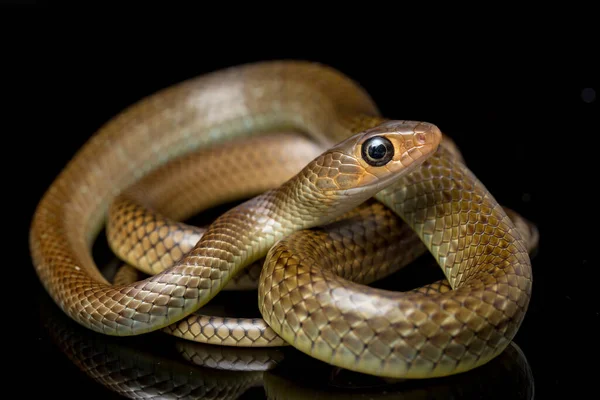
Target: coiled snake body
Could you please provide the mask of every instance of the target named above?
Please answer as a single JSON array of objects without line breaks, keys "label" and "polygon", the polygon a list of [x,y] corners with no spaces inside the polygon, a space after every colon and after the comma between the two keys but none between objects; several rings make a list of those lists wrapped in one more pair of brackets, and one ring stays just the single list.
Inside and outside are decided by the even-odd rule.
[{"label": "coiled snake body", "polygon": [[[370,97],[352,81],[328,67],[304,62],[268,62],[227,69],[179,84],[142,100],[105,125],[68,164],[43,197],[32,220],[30,243],[34,265],[44,287],[66,314],[88,328],[110,335],[134,335],[169,327],[199,309],[230,282],[241,269],[266,256],[259,287],[259,307],[266,322],[284,341],[319,359],[352,370],[389,377],[421,378],[449,375],[480,366],[500,353],[509,344],[525,316],[531,291],[531,267],[524,240],[509,217],[480,182],[445,146],[438,146],[442,135],[435,126],[422,122],[383,120]],[[235,139],[292,129],[306,133],[324,152],[277,189],[270,189],[219,217],[191,250],[164,271],[133,284],[110,285],[97,269],[89,251],[112,201],[140,178],[180,155]],[[351,271],[339,271],[324,247],[318,244],[319,235],[306,229],[335,220],[374,196],[408,224],[439,263],[449,284],[402,293],[377,290],[343,279],[357,275]],[[142,230],[147,241],[163,245],[173,238],[156,223],[137,227],[132,214],[116,213],[125,229]],[[227,177],[222,177],[222,186],[228,186]]]}]

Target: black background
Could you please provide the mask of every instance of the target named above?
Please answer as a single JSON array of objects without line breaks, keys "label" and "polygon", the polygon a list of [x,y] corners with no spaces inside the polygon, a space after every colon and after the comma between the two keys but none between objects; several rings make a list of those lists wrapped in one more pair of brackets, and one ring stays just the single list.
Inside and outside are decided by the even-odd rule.
[{"label": "black background", "polygon": [[[594,50],[576,37],[571,42],[561,36],[541,33],[508,42],[503,37],[491,39],[474,30],[466,33],[472,46],[464,47],[465,39],[448,39],[442,31],[423,46],[410,35],[399,20],[389,32],[373,32],[373,24],[345,23],[326,36],[314,31],[311,18],[275,26],[271,19],[259,25],[237,22],[220,13],[212,25],[206,12],[179,25],[170,15],[148,21],[134,13],[113,22],[113,14],[89,12],[76,18],[69,16],[70,9],[22,8],[17,24],[11,24],[10,48],[16,50],[5,58],[5,63],[17,67],[7,83],[17,89],[9,100],[19,123],[4,136],[18,143],[5,149],[6,177],[12,188],[4,190],[13,205],[11,212],[19,233],[5,250],[14,255],[29,285],[39,285],[29,261],[27,231],[36,203],[70,157],[104,122],[135,101],[162,88],[200,74],[246,62],[286,58],[312,60],[331,65],[358,81],[373,97],[386,117],[432,121],[458,143],[469,166],[501,203],[512,208],[538,225],[541,236],[540,249],[533,260],[534,293],[528,314],[515,340],[524,351],[532,369],[538,398],[551,393],[571,393],[593,383],[590,372],[597,368],[599,306],[597,284],[597,230],[598,220],[597,171],[598,99],[588,104],[581,97],[586,86],[599,91],[597,67],[590,58]],[[82,375],[48,342],[36,319],[11,310],[9,326],[28,333],[24,347],[18,347],[20,385],[36,397],[53,395],[70,397],[91,389],[90,398],[108,396],[108,392]],[[19,296],[23,304],[34,298],[30,308],[35,314],[38,288]],[[9,162],[10,155],[21,161]]]}]

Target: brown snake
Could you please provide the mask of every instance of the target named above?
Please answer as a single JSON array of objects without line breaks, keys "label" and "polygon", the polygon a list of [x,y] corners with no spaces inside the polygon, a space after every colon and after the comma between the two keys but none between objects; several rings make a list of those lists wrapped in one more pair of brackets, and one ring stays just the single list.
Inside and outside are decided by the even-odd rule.
[{"label": "brown snake", "polygon": [[[334,70],[315,64],[296,62],[271,62],[231,68],[179,84],[142,100],[105,125],[71,161],[47,191],[34,215],[30,238],[33,260],[41,281],[56,303],[73,319],[91,329],[111,335],[133,335],[164,328],[196,311],[222,289],[238,271],[266,255],[259,286],[259,307],[266,322],[285,341],[316,358],[355,371],[390,377],[420,378],[450,375],[482,365],[500,353],[510,342],[524,318],[531,292],[531,267],[524,240],[509,217],[475,176],[442,146],[434,153],[442,136],[437,128],[427,123],[383,120],[369,96],[356,84]],[[90,250],[111,202],[126,188],[152,170],[185,153],[236,138],[284,130],[299,130],[329,149],[278,189],[269,190],[217,218],[193,249],[165,271],[134,284],[111,286],[96,269]],[[405,293],[387,292],[346,281],[352,272],[340,271],[314,239],[318,233],[302,230],[330,222],[373,196],[394,211],[411,227],[439,263],[453,290],[417,290]],[[367,138],[381,141],[365,146]]]}]

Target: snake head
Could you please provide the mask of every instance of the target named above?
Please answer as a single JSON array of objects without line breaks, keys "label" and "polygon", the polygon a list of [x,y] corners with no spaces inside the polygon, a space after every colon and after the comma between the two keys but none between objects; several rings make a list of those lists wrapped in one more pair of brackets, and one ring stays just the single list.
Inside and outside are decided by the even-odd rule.
[{"label": "snake head", "polygon": [[356,196],[361,193],[367,198],[372,196],[379,191],[413,170],[437,150],[442,138],[440,130],[434,125],[426,122],[406,121],[387,121],[375,127],[352,136],[336,145],[314,160],[309,178],[315,187],[328,195],[349,196]]}]

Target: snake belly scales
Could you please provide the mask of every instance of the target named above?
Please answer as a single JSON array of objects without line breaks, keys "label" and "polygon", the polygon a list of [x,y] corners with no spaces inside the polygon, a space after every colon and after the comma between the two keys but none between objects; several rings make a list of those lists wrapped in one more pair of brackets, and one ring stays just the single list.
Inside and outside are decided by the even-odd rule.
[{"label": "snake belly scales", "polygon": [[[511,341],[523,321],[531,297],[532,275],[526,231],[517,215],[503,209],[468,168],[436,126],[425,122],[397,121],[382,117],[373,100],[358,84],[332,68],[317,63],[294,61],[280,61],[248,64],[206,74],[162,90],[137,102],[104,125],[67,164],[42,198],[33,217],[29,238],[34,267],[45,289],[67,315],[85,327],[109,335],[136,335],[161,329],[185,337],[180,327],[208,323],[193,315],[253,263],[264,259],[258,283],[258,305],[264,320],[258,332],[274,331],[264,342],[289,344],[320,360],[358,372],[394,378],[425,378],[445,376],[477,368],[501,353]],[[314,146],[312,160],[287,172],[290,178],[272,189],[273,182],[251,185],[255,196],[217,218],[187,250],[177,245],[177,240],[195,233],[143,208],[127,189],[186,154],[212,150],[246,140],[258,140],[245,150],[259,160],[263,154],[260,140],[288,140],[274,132],[301,132]],[[369,237],[353,241],[352,230],[373,233],[396,215],[411,229],[403,248],[427,249],[439,264],[447,280],[407,292],[392,292],[365,286],[394,269],[384,248],[369,244]],[[90,250],[109,213],[107,231],[113,250],[125,245],[139,256],[129,241],[137,234],[141,249],[168,267],[159,272],[145,269],[154,275],[133,283],[110,284],[99,271]],[[158,203],[171,204],[172,215],[183,216],[192,210],[184,205],[186,194],[157,190]],[[234,186],[224,174],[214,186],[225,193],[206,200],[204,205],[249,194]],[[328,234],[318,226],[349,222]],[[288,159],[285,154],[269,167],[280,168]],[[238,339],[251,345],[255,342],[244,335]],[[288,155],[302,146],[287,146]]]}]

